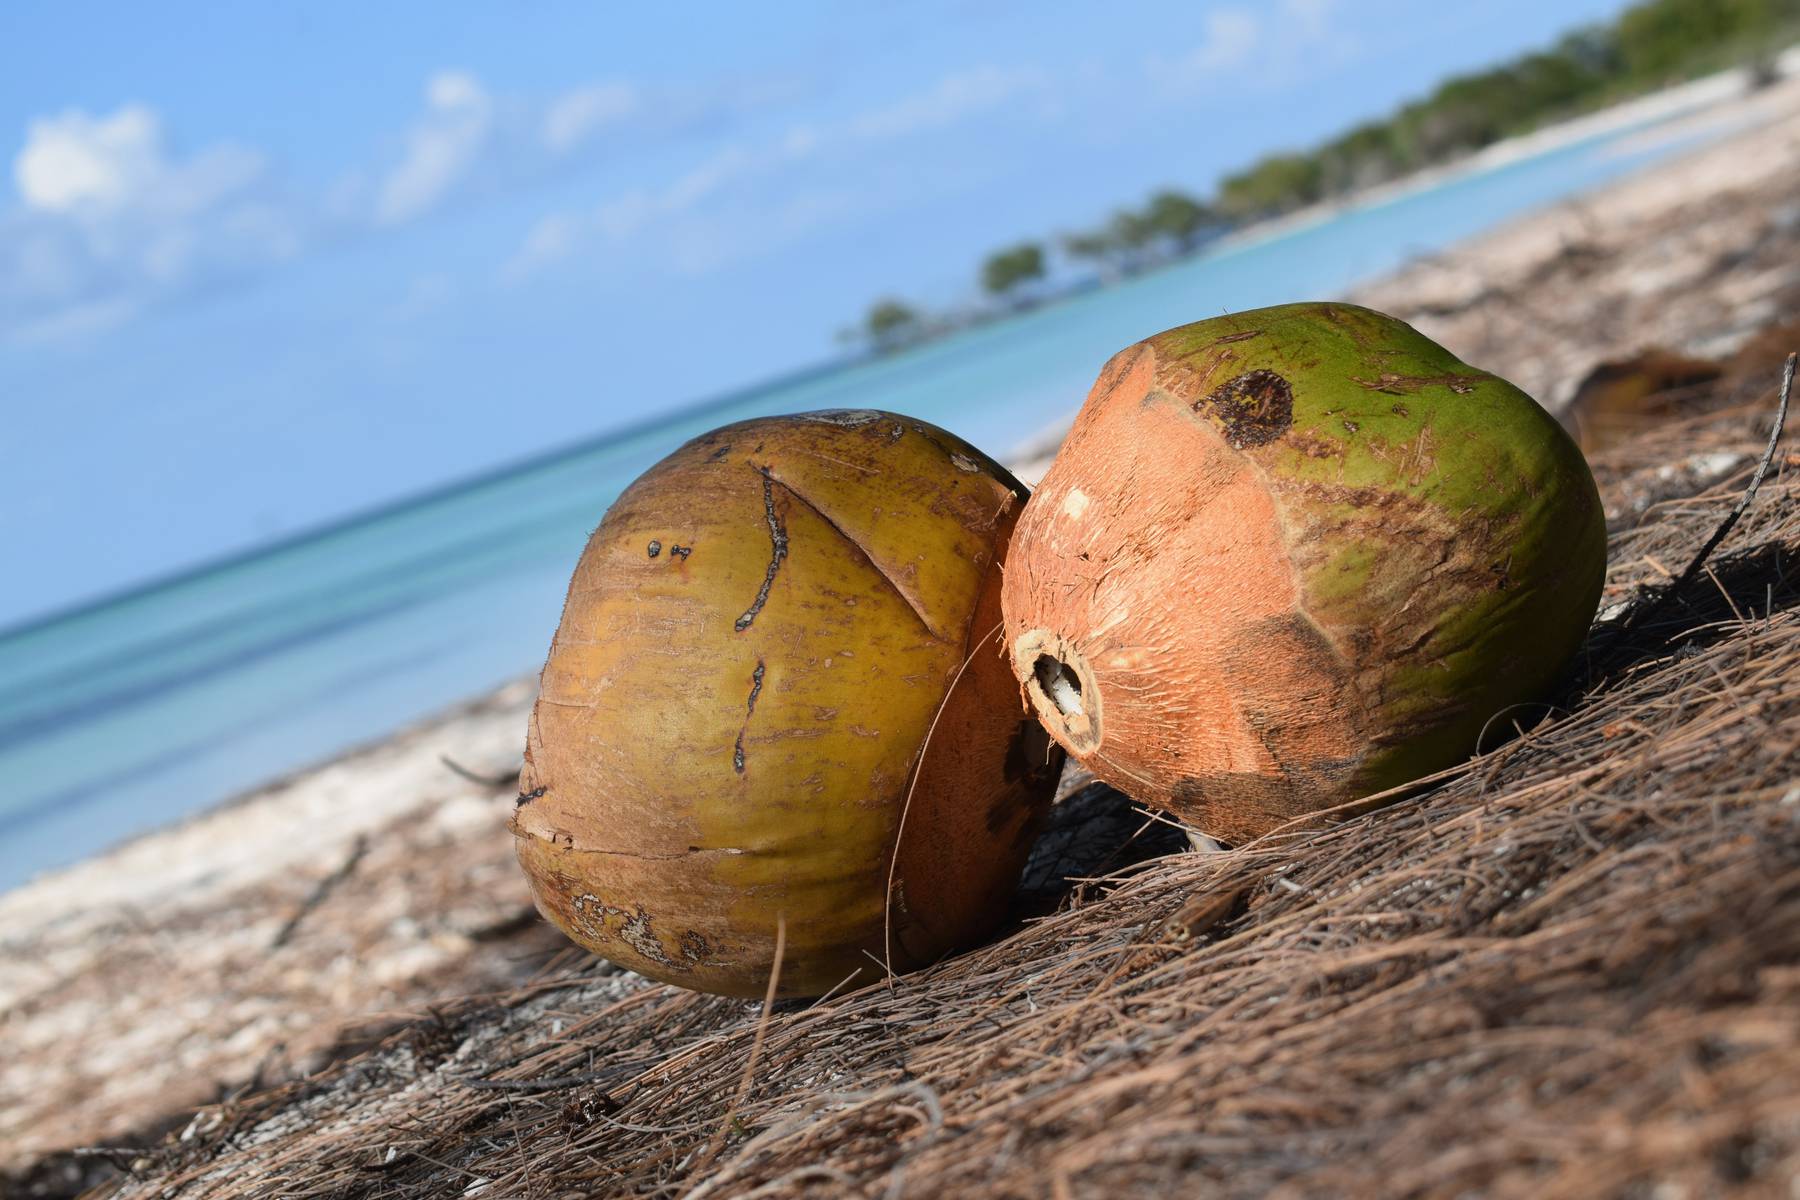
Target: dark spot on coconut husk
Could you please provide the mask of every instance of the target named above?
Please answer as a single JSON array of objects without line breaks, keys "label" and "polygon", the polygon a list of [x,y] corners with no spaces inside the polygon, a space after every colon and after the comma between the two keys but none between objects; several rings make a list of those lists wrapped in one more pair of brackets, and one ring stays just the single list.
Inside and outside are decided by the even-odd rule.
[{"label": "dark spot on coconut husk", "polygon": [[860,428],[878,422],[883,414],[877,410],[837,409],[839,410],[822,410],[796,415],[796,419],[810,422],[826,424],[849,429]]},{"label": "dark spot on coconut husk", "polygon": [[750,626],[766,602],[781,564],[788,552],[788,533],[774,502],[772,475],[766,466],[758,470],[761,477],[765,516],[769,529],[772,547],[771,559],[766,569],[764,578],[752,605],[734,623],[735,631],[742,632]]},{"label": "dark spot on coconut husk", "polygon": [[653,559],[659,556],[662,550],[662,546],[659,540],[653,539],[648,543],[647,550],[647,554],[649,558]]},{"label": "dark spot on coconut husk", "polygon": [[744,743],[749,720],[753,716],[757,700],[763,687],[766,668],[764,660],[759,658],[752,674],[751,688],[747,700],[745,720],[741,726],[734,744],[733,755],[733,764],[735,772],[740,775],[744,774],[746,762]]},{"label": "dark spot on coconut husk", "polygon": [[757,699],[762,689],[766,670],[765,660],[759,658],[752,674],[752,683],[747,702],[747,716],[753,714]]},{"label": "dark spot on coconut husk", "polygon": [[1194,410],[1213,416],[1222,423],[1228,442],[1237,449],[1267,444],[1279,437],[1291,427],[1293,418],[1293,396],[1291,384],[1275,371],[1258,369],[1233,378],[1194,405]]},{"label": "dark spot on coconut husk", "polygon": [[575,923],[598,941],[609,937],[609,932],[646,959],[666,966],[672,963],[655,933],[652,917],[640,903],[629,910],[622,906],[610,905],[591,893],[583,893],[574,897],[566,908]]},{"label": "dark spot on coconut husk", "polygon": [[515,809],[521,808],[532,801],[545,795],[548,789],[544,787],[538,787],[528,792],[520,793],[515,802]]},{"label": "dark spot on coconut husk", "polygon": [[711,950],[703,935],[691,929],[683,933],[680,939],[680,951],[683,958],[691,962],[697,962],[703,960]]}]

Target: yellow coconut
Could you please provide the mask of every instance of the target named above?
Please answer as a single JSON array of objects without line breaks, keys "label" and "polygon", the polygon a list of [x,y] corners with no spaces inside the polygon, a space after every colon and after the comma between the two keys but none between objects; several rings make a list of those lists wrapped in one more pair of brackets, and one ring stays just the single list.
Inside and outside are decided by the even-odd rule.
[{"label": "yellow coconut", "polygon": [[533,713],[513,832],[541,912],[583,946],[654,978],[730,995],[761,996],[774,967],[778,926],[785,927],[779,994],[813,995],[928,963],[982,935],[1004,914],[1035,825],[1053,790],[1061,758],[1023,706],[998,642],[1001,563],[1026,492],[1005,470],[954,435],[910,419],[874,411],[816,413],[748,421],[694,439],[637,479],[609,510],[577,565]]}]

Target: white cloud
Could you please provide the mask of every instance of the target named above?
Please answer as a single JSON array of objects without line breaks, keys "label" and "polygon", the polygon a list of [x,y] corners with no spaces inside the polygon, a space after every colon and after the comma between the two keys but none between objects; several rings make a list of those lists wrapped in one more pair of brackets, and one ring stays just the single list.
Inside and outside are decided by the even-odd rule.
[{"label": "white cloud", "polygon": [[1321,40],[1333,32],[1331,18],[1338,5],[1338,0],[1281,0],[1280,10],[1285,22],[1291,24],[1299,35],[1310,40]]},{"label": "white cloud", "polygon": [[[384,157],[349,165],[334,182],[307,196],[286,190],[260,154],[226,142],[190,149],[174,146],[157,111],[141,102],[98,113],[73,110],[31,119],[11,167],[13,202],[0,195],[0,340],[98,328],[187,293],[241,278],[335,242],[358,238],[425,218],[449,204],[522,186],[605,156],[627,161],[640,143],[666,150],[682,137],[711,137],[724,114],[735,119],[793,103],[798,85],[792,79],[736,80],[703,88],[655,88],[615,79],[594,80],[542,99],[495,93],[469,71],[441,70],[424,81],[419,110]],[[762,242],[736,244],[733,228],[753,206],[759,230],[785,229],[800,237],[812,224],[839,219],[848,202],[830,179],[801,183],[783,174],[802,162],[861,152],[886,141],[919,136],[1036,98],[1040,109],[1058,90],[1042,69],[982,65],[946,76],[922,90],[846,118],[779,128],[763,137],[719,145],[659,183],[641,183],[598,205],[545,217],[529,230],[500,273],[515,280],[597,242],[618,242],[653,232],[696,250],[677,256],[694,269],[751,251]],[[793,195],[815,195],[808,204],[789,204]],[[780,177],[781,190],[758,186]]]},{"label": "white cloud", "polygon": [[1179,67],[1197,75],[1228,70],[1249,62],[1260,41],[1261,27],[1255,15],[1245,8],[1226,7],[1206,11],[1203,22],[1204,40],[1180,60]]},{"label": "white cloud", "polygon": [[102,328],[136,312],[151,298],[291,256],[300,244],[294,213],[273,198],[262,157],[240,147],[222,143],[187,155],[174,154],[165,142],[159,115],[143,104],[128,104],[107,115],[74,110],[32,120],[10,168],[19,203],[0,209],[0,337],[39,340]]},{"label": "white cloud", "polygon": [[[103,323],[81,313],[104,312],[109,322],[146,308],[154,298],[205,286],[299,256],[315,246],[419,220],[459,195],[519,185],[596,148],[603,136],[641,125],[661,131],[709,111],[706,95],[689,96],[678,119],[622,81],[589,83],[537,103],[494,95],[468,71],[443,70],[424,81],[421,109],[389,160],[350,170],[316,196],[282,194],[261,155],[225,142],[179,154],[168,142],[160,114],[141,102],[98,113],[74,110],[32,118],[10,167],[16,200],[0,199],[0,338],[94,329]],[[698,196],[720,184],[698,175],[685,185]],[[540,234],[534,252],[547,255],[555,250]]]},{"label": "white cloud", "polygon": [[408,136],[406,154],[379,185],[375,217],[384,224],[395,224],[416,218],[436,205],[470,172],[487,143],[494,128],[494,105],[481,83],[466,73],[444,71],[432,77],[426,84],[427,111]]},{"label": "white cloud", "polygon": [[818,190],[803,190],[787,196],[756,217],[757,237],[745,239],[742,228],[719,222],[691,222],[676,229],[670,240],[669,264],[676,272],[687,275],[704,275],[752,254],[765,254],[775,247],[800,240],[824,225],[842,218],[866,213],[869,197],[843,187],[829,187]]},{"label": "white cloud", "polygon": [[[98,114],[76,110],[31,119],[10,167],[15,199],[0,194],[0,340],[94,329],[148,308],[157,300],[252,273],[330,242],[365,236],[424,218],[457,200],[518,188],[606,153],[626,154],[639,138],[663,144],[709,127],[723,113],[738,115],[792,101],[793,88],[740,81],[709,88],[648,89],[620,80],[594,80],[543,99],[496,95],[475,74],[443,69],[424,81],[419,112],[385,159],[348,167],[336,181],[310,197],[283,192],[260,154],[223,142],[188,153],[171,148],[158,112],[139,102]],[[512,274],[561,256],[583,236],[621,236],[661,214],[691,209],[761,166],[740,152],[726,151],[700,164],[669,187],[533,230],[507,270]],[[790,157],[808,152],[803,136],[779,152]]]},{"label": "white cloud", "polygon": [[579,241],[582,223],[579,217],[569,214],[552,214],[539,219],[528,232],[522,244],[501,268],[501,278],[507,282],[516,282],[525,278],[541,267],[566,256]]},{"label": "white cloud", "polygon": [[[825,154],[928,133],[1049,91],[1050,78],[1043,70],[985,65],[946,76],[921,91],[826,126],[795,125],[765,142],[728,145],[715,151],[658,189],[634,188],[588,210],[552,214],[537,221],[499,271],[504,280],[514,283],[599,241],[616,242],[639,236],[659,222],[669,226],[671,261],[679,270],[696,274],[744,254],[742,240],[689,219],[717,197]],[[802,199],[779,202],[759,224],[758,245],[764,248],[847,213],[849,205],[843,192],[800,193]]]},{"label": "white cloud", "polygon": [[849,135],[863,139],[885,139],[906,136],[953,124],[970,116],[1000,106],[1044,86],[1047,81],[1042,71],[1028,68],[1005,68],[989,65],[945,77],[926,90],[856,118],[848,124]]},{"label": "white cloud", "polygon": [[733,181],[768,163],[770,158],[754,153],[743,146],[731,146],[711,156],[676,180],[664,196],[663,207],[671,212],[681,212],[690,209],[724,188]]},{"label": "white cloud", "polygon": [[1259,10],[1234,3],[1206,10],[1201,20],[1202,40],[1187,51],[1172,58],[1158,53],[1146,59],[1147,73],[1172,92],[1181,93],[1229,80],[1233,86],[1240,86],[1247,80],[1260,88],[1279,87],[1294,81],[1303,54],[1314,55],[1322,50],[1341,59],[1348,38],[1332,21],[1340,0],[1278,0]]},{"label": "white cloud", "polygon": [[306,241],[302,224],[284,205],[274,202],[248,198],[235,203],[217,214],[213,228],[221,235],[248,245],[257,245],[270,261],[283,261],[295,258],[305,249]]},{"label": "white cloud", "polygon": [[106,118],[94,118],[77,111],[30,122],[25,143],[14,163],[13,176],[21,198],[33,209],[63,213],[84,206],[115,207],[127,201],[157,170],[159,132],[156,117],[142,106],[132,105]]},{"label": "white cloud", "polygon": [[543,115],[542,134],[545,145],[554,153],[567,153],[600,130],[623,120],[639,111],[640,97],[636,89],[622,82],[610,82],[577,88],[551,101]]},{"label": "white cloud", "polygon": [[261,157],[240,148],[221,145],[179,163],[167,157],[159,117],[144,105],[133,104],[103,118],[76,111],[30,121],[25,142],[13,164],[13,178],[26,208],[52,214],[106,216],[130,210],[179,214],[201,211],[252,182],[264,170]]},{"label": "white cloud", "polygon": [[489,105],[486,91],[472,75],[458,71],[440,71],[427,80],[425,94],[430,108],[441,111],[450,112],[484,109]]},{"label": "white cloud", "polygon": [[648,93],[624,80],[590,82],[541,101],[492,95],[479,80],[465,71],[442,71],[426,82],[425,110],[406,137],[404,152],[377,180],[372,191],[358,179],[343,183],[340,198],[371,206],[376,223],[393,226],[423,217],[460,192],[499,188],[541,176],[581,155],[591,155],[631,134],[664,138],[685,128],[699,126],[721,111],[757,104],[756,96],[726,89],[694,93]]},{"label": "white cloud", "polygon": [[709,156],[661,189],[634,188],[589,210],[548,214],[535,222],[516,251],[503,263],[499,274],[504,281],[515,284],[542,269],[573,254],[597,238],[617,242],[637,235],[659,220],[675,219],[696,209],[734,183],[812,154],[818,143],[812,139],[788,137],[767,153],[757,153],[744,146],[729,146]]}]

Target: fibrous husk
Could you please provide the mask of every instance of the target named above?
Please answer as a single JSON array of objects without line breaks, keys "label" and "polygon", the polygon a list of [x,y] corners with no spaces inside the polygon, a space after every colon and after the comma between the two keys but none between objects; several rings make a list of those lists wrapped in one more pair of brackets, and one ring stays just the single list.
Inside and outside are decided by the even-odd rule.
[{"label": "fibrous husk", "polygon": [[1506,381],[1467,365],[1393,318],[1346,304],[1297,304],[1230,315],[1166,331],[1113,357],[1019,523],[1002,598],[1014,670],[1053,737],[1103,780],[1228,842],[1246,841],[1298,816],[1419,777],[1470,755],[1486,728],[1515,705],[1539,699],[1567,664],[1595,610],[1604,568],[1605,532],[1599,497],[1582,454],[1553,418]]},{"label": "fibrous husk", "polygon": [[[1056,915],[894,983],[773,1011],[665,986],[570,958],[514,992],[476,994],[415,1016],[381,1045],[295,1080],[206,1107],[106,1193],[123,1198],[690,1195],[706,1197],[1221,1197],[1397,1195],[1415,1197],[1782,1196],[1800,1168],[1800,803],[1791,768],[1800,731],[1800,502],[1792,465],[1777,468],[1711,565],[1652,620],[1633,624],[1634,598],[1656,594],[1732,509],[1768,432],[1766,404],[1671,424],[1595,462],[1609,505],[1685,454],[1739,455],[1736,477],[1633,516],[1614,534],[1606,612],[1593,632],[1594,668],[1557,699],[1567,712],[1400,804],[1220,854],[1175,853],[1070,891]],[[1193,917],[1242,888],[1242,903],[1204,931]]]}]

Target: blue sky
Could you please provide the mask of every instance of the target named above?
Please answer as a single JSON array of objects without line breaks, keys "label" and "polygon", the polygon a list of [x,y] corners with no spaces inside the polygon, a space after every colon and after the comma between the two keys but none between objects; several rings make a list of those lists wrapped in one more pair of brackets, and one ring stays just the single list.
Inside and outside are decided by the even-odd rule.
[{"label": "blue sky", "polygon": [[1305,145],[1426,90],[1442,76],[1503,58],[1622,8],[1618,0],[1324,0],[1124,5],[985,3],[721,5],[680,9],[590,4],[97,4],[10,3],[0,15],[0,338],[0,627],[816,360],[879,293],[946,305],[970,297],[980,254],[1016,238],[1078,228],[1164,184],[1204,191],[1216,176],[1276,147]]}]

